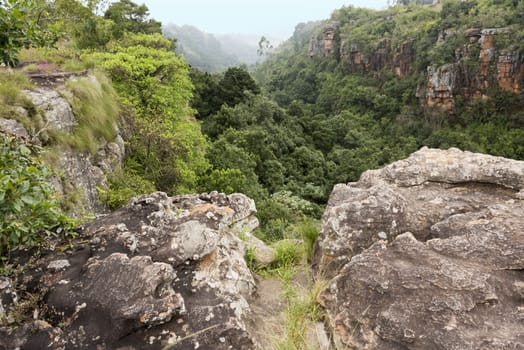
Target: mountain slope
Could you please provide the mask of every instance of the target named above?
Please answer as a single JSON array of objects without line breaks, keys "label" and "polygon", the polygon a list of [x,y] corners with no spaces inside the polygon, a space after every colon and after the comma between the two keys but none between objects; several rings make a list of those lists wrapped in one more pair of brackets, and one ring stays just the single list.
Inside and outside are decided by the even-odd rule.
[{"label": "mountain slope", "polygon": [[163,27],[164,36],[177,39],[177,52],[183,54],[186,61],[194,67],[201,70],[209,72],[215,72],[222,71],[228,68],[242,64],[251,65],[261,59],[257,54],[258,44],[259,37],[245,36],[229,34],[217,35],[206,33],[193,26],[187,25],[179,26],[172,24]]}]

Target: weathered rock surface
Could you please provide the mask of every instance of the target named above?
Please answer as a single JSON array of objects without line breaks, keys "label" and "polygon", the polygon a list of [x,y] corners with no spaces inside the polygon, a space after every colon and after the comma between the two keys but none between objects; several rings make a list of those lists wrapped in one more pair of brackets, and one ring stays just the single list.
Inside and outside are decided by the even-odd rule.
[{"label": "weathered rock surface", "polygon": [[315,248],[314,265],[318,275],[332,280],[321,295],[320,301],[327,311],[329,323],[337,349],[524,349],[524,298],[524,195],[524,162],[450,149],[446,151],[423,148],[406,159],[392,164],[382,169],[365,172],[359,182],[335,186],[323,218],[322,230]]},{"label": "weathered rock surface", "polygon": [[[239,231],[249,235],[257,225],[254,202],[241,194],[226,195],[218,193],[173,197],[159,192],[135,198],[125,207],[86,226],[74,244],[75,248],[62,252],[59,247],[38,259],[18,280],[18,290],[28,293],[40,293],[42,301],[35,306],[34,320],[14,330],[0,327],[0,349],[153,349],[256,349],[257,345],[251,336],[245,322],[251,311],[246,300],[256,291],[255,281],[244,260],[245,242],[239,238]],[[7,279],[5,288],[0,286],[0,295],[9,295]]]}]

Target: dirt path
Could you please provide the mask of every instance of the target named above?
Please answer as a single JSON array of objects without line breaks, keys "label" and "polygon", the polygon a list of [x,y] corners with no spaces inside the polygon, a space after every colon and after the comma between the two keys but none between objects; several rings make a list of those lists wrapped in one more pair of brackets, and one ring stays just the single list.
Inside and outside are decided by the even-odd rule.
[{"label": "dirt path", "polygon": [[[261,346],[263,350],[292,349],[303,350],[330,350],[329,340],[325,332],[323,323],[304,319],[305,327],[303,336],[305,344],[290,347],[288,343],[282,345],[287,336],[288,329],[295,325],[289,325],[290,320],[288,308],[297,307],[297,303],[299,303],[307,298],[311,284],[304,267],[299,267],[293,278],[291,285],[286,287],[281,279],[277,278],[258,278],[258,284],[257,296],[250,301],[253,315],[249,323],[250,329],[254,337]],[[292,292],[293,296],[285,295],[290,292],[290,287]]]}]

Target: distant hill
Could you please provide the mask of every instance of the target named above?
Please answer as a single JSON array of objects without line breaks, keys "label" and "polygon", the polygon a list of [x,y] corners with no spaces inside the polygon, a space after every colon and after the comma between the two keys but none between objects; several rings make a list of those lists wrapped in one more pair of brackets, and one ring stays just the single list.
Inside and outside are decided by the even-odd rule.
[{"label": "distant hill", "polygon": [[209,72],[216,72],[221,71],[233,66],[237,66],[241,64],[251,65],[262,59],[257,53],[258,45],[261,36],[236,34],[212,34],[204,32],[193,26],[188,25],[178,26],[174,24],[169,24],[163,27],[163,34],[168,37],[177,39],[177,47],[176,51],[184,55],[186,61],[198,69]]}]

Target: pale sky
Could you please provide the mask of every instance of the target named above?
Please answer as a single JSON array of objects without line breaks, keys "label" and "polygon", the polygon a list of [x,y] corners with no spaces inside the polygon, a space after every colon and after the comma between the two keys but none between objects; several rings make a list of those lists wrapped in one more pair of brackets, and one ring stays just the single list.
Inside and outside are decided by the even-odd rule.
[{"label": "pale sky", "polygon": [[145,3],[149,9],[151,16],[165,24],[173,23],[180,26],[186,24],[192,25],[206,32],[215,34],[232,33],[274,36],[286,39],[291,36],[296,24],[313,20],[328,19],[333,10],[350,5],[378,9],[386,8],[387,0],[259,0],[134,0],[139,4]]}]

